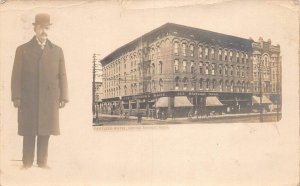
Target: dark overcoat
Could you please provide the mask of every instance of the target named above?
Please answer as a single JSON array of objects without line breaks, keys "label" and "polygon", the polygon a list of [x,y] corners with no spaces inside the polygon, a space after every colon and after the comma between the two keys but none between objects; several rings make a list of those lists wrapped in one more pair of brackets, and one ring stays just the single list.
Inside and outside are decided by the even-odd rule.
[{"label": "dark overcoat", "polygon": [[16,51],[12,74],[11,85],[12,101],[20,100],[20,106],[18,109],[18,134],[23,136],[26,135],[60,135],[59,122],[59,102],[62,101],[68,102],[68,90],[63,50],[48,40],[47,41],[43,51],[34,36],[32,40],[18,47]]}]

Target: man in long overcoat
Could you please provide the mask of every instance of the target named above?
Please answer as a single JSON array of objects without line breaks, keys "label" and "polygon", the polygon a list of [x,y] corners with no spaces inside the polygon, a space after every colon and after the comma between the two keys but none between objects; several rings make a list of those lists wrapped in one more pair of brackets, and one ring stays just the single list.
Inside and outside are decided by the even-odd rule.
[{"label": "man in long overcoat", "polygon": [[32,166],[34,159],[35,147],[35,143],[37,143],[37,163],[39,167],[47,168],[48,144],[50,135],[60,135],[59,122],[59,108],[63,108],[68,101],[67,81],[64,57],[62,49],[51,42],[47,38],[47,31],[50,25],[50,16],[47,14],[37,14],[35,17],[34,30],[36,34],[30,41],[18,47],[16,51],[12,74],[11,85],[12,99],[14,106],[18,108],[18,134],[23,136],[23,167],[28,168]]}]

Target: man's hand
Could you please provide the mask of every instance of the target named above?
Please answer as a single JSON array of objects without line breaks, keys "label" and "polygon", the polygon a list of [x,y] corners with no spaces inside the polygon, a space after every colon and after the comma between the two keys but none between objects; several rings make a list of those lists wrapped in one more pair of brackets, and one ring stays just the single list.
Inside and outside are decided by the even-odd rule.
[{"label": "man's hand", "polygon": [[20,106],[20,100],[18,99],[16,100],[14,100],[13,103],[15,108],[19,108]]},{"label": "man's hand", "polygon": [[66,102],[67,101],[60,101],[59,106],[59,108],[63,108],[65,106]]}]

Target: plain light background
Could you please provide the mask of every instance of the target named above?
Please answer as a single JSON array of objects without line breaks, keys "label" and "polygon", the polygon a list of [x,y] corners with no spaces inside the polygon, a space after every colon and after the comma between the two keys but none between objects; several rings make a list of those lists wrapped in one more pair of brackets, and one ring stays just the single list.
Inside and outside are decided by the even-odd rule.
[{"label": "plain light background", "polygon": [[[169,1],[150,1],[30,1],[26,2],[10,1],[0,5],[0,30],[1,130],[1,185],[8,185],[281,185],[296,185],[299,181],[299,66],[298,59],[299,35],[298,6],[295,1]],[[166,129],[131,130],[113,131],[94,131],[91,124],[92,114],[91,110],[92,90],[92,53],[101,53],[101,59],[119,47],[148,32],[166,23],[170,22],[246,38],[252,37],[256,42],[260,36],[266,40],[271,39],[273,45],[280,44],[282,60],[283,118],[279,123],[196,124],[184,125],[168,125]],[[22,139],[17,133],[17,112],[10,100],[10,78],[16,47],[30,40],[34,36],[33,25],[35,13],[48,12],[53,23],[49,33],[49,40],[63,48],[69,85],[70,101],[60,112],[61,136],[50,137],[49,158],[50,170],[42,170],[36,167],[26,171],[20,170],[21,163]]]}]

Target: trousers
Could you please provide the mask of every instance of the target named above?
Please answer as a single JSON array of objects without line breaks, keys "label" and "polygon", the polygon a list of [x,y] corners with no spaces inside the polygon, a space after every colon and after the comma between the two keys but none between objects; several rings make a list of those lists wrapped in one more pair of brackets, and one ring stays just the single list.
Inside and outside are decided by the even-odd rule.
[{"label": "trousers", "polygon": [[36,140],[37,142],[37,164],[40,166],[44,166],[47,164],[48,150],[48,144],[50,136],[49,135],[43,136],[35,136],[29,135],[31,136],[23,136],[23,159],[22,157],[23,165],[26,167],[31,167],[34,161],[35,148]]}]

